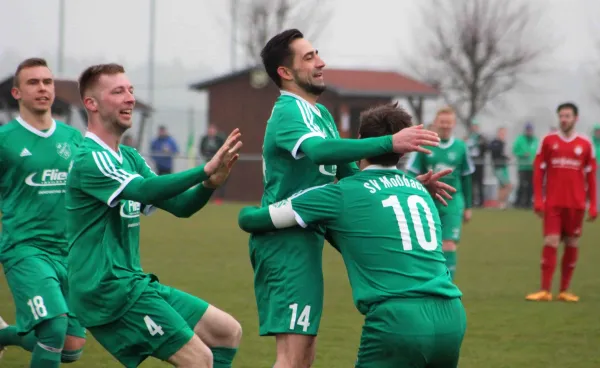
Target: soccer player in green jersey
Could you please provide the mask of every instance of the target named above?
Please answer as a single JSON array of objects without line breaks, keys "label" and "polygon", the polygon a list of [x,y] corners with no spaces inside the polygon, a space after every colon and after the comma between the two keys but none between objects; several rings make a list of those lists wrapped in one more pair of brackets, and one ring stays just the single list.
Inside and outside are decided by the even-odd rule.
[{"label": "soccer player in green jersey", "polygon": [[[398,154],[389,153],[361,160],[361,172],[341,180],[336,184],[328,184],[306,190],[280,202],[261,208],[246,207],[240,212],[239,223],[242,229],[249,232],[271,231],[292,226],[306,228],[326,226],[334,243],[343,257],[352,289],[355,306],[365,317],[356,368],[457,368],[461,346],[466,327],[466,316],[461,300],[461,292],[452,282],[442,250],[442,229],[439,215],[431,195],[416,178],[397,169]],[[362,139],[388,135],[411,125],[410,115],[392,105],[384,105],[362,113],[359,134]],[[296,321],[300,318],[296,304],[292,307]],[[300,248],[306,244],[295,244]]]},{"label": "soccer player in green jersey", "polygon": [[438,110],[434,123],[434,128],[442,140],[440,146],[431,148],[431,154],[414,153],[406,164],[408,171],[419,174],[432,170],[436,172],[447,169],[452,169],[453,173],[441,179],[458,190],[446,207],[438,203],[438,209],[442,225],[442,242],[447,266],[451,273],[453,280],[456,271],[457,259],[456,253],[462,230],[462,223],[471,220],[472,192],[472,185],[471,176],[475,169],[465,142],[453,136],[453,130],[456,124],[456,116],[453,109],[446,107]]},{"label": "soccer player in green jersey", "polygon": [[[317,103],[317,99],[325,89],[325,64],[317,52],[298,29],[289,29],[273,37],[260,52],[267,73],[281,92],[275,103],[266,127],[263,146],[263,173],[264,189],[262,204],[266,206],[312,186],[330,183],[359,171],[354,162],[362,158],[391,152],[428,151],[420,145],[436,145],[439,140],[436,134],[419,126],[409,128],[396,134],[361,140],[340,138],[333,117],[323,105]],[[275,336],[277,349],[276,368],[309,366],[314,358],[316,342],[323,306],[322,252],[325,233],[320,229],[305,229],[295,228],[271,234],[253,234],[249,242],[251,262],[254,270],[254,286],[259,318],[259,332],[261,336]]]},{"label": "soccer player in green jersey", "polygon": [[0,189],[2,220],[2,231],[0,243],[0,261],[15,303],[16,313],[16,325],[8,326],[0,317],[0,351],[6,346],[19,346],[32,352],[31,367],[58,367],[61,361],[67,363],[79,359],[85,342],[85,330],[71,312],[67,300],[68,293],[66,264],[67,254],[64,201],[68,167],[82,138],[80,131],[52,118],[51,109],[55,96],[53,75],[44,59],[31,58],[24,61],[17,67],[11,91],[19,106],[19,117],[0,128]]},{"label": "soccer player in green jersey", "polygon": [[241,146],[239,130],[235,129],[214,157],[206,164],[179,173],[157,176],[135,149],[119,144],[123,134],[131,125],[135,100],[132,87],[122,66],[115,64],[105,64],[88,67],[78,79],[81,96],[88,115],[88,131],[74,158],[67,181],[66,206],[67,235],[69,243],[68,268],[68,282],[71,306],[81,322],[102,346],[126,367],[136,367],[150,355],[179,367],[230,367],[241,338],[241,326],[233,317],[197,297],[160,283],[155,275],[144,273],[140,263],[140,214],[148,215],[158,207],[178,217],[190,217],[205,205],[216,187],[225,180]]}]

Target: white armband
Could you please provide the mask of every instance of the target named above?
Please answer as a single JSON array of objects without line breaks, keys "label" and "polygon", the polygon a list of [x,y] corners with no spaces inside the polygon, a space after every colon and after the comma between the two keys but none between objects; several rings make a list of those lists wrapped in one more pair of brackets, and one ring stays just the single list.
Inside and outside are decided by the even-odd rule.
[{"label": "white armband", "polygon": [[307,226],[300,216],[293,210],[291,201],[287,200],[283,200],[269,206],[269,213],[274,226],[278,229],[291,227],[299,225],[304,228],[308,227]]}]

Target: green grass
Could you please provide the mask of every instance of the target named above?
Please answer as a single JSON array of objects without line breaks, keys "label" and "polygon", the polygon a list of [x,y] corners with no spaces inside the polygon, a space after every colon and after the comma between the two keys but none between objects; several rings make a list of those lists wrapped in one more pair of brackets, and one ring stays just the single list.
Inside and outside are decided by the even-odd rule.
[{"label": "green grass", "polygon": [[[536,289],[539,281],[539,258],[541,243],[541,223],[532,213],[519,211],[477,211],[472,222],[466,226],[459,252],[457,282],[464,294],[464,302],[468,315],[468,328],[462,351],[460,368],[526,368],[600,367],[598,344],[600,340],[600,275],[597,266],[600,255],[600,225],[586,225],[579,262],[573,281],[573,290],[583,298],[579,304],[549,303],[526,303],[523,295]],[[234,364],[236,368],[271,367],[274,361],[274,339],[259,337],[246,235],[237,228],[237,205],[208,206],[190,220],[180,220],[164,213],[158,213],[143,220],[141,249],[145,271],[158,274],[163,282],[199,296],[230,313],[241,322],[244,332],[241,348]],[[341,259],[335,251],[327,247],[324,258],[326,287],[325,306],[314,368],[353,367],[363,319],[352,305],[350,289]],[[120,367],[118,363],[90,337],[82,359],[69,367],[75,368]],[[14,321],[14,307],[4,279],[0,277],[0,314],[9,322]],[[2,367],[28,367],[29,354],[17,348],[10,348],[1,363]],[[161,362],[149,358],[142,367],[166,366]]]}]

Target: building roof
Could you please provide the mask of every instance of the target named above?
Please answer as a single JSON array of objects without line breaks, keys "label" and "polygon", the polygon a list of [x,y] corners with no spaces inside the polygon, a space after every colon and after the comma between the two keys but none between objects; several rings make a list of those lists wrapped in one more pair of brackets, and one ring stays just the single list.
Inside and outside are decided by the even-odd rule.
[{"label": "building roof", "polygon": [[[83,104],[79,95],[78,82],[74,80],[57,79],[55,81],[55,99],[64,104],[70,105],[79,108],[83,108]],[[18,106],[17,102],[13,99],[10,93],[13,83],[13,77],[11,76],[0,82],[0,98],[12,108],[17,108]],[[136,99],[136,103],[135,108],[146,112],[152,112],[152,107]]]},{"label": "building roof", "polygon": [[[370,70],[326,68],[324,72],[325,81],[329,90],[342,96],[353,97],[383,97],[387,98],[412,96],[417,97],[435,97],[439,95],[439,91],[433,87],[429,85],[402,74],[391,71],[380,71]],[[202,90],[210,87],[249,73],[257,68],[249,68],[191,84],[190,88],[196,90]]]}]

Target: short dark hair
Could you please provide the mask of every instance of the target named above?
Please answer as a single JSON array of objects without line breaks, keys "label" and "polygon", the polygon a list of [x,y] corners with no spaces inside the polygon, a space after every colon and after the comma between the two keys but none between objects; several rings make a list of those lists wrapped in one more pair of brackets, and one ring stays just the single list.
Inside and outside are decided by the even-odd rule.
[{"label": "short dark hair", "polygon": [[280,88],[282,87],[282,83],[277,71],[277,69],[281,66],[291,67],[293,55],[290,45],[293,41],[300,38],[304,38],[304,35],[297,29],[288,29],[276,35],[269,40],[260,53],[261,58],[266,71],[272,81]]},{"label": "short dark hair", "polygon": [[125,73],[124,66],[114,63],[110,63],[108,64],[100,64],[91,66],[85,69],[78,79],[79,90],[81,99],[83,100],[85,93],[94,86],[102,75],[112,75],[116,74]]},{"label": "short dark hair", "polygon": [[558,114],[561,110],[566,109],[570,109],[572,110],[574,115],[577,116],[578,116],[578,108],[575,104],[570,102],[565,102],[567,103],[563,103],[558,106],[556,111]]},{"label": "short dark hair", "polygon": [[35,67],[48,67],[48,65],[45,59],[35,57],[37,58],[29,58],[23,61],[18,65],[14,75],[13,81],[13,85],[14,87],[18,87],[19,83],[19,76],[20,72],[24,69]]},{"label": "short dark hair", "polygon": [[[359,134],[361,139],[368,138],[392,135],[400,131],[413,125],[412,119],[411,115],[401,108],[397,102],[377,106],[364,111],[360,115],[360,123]],[[366,158],[370,163],[378,165],[387,166],[397,165],[401,155],[396,153],[388,153],[374,157]]]}]

